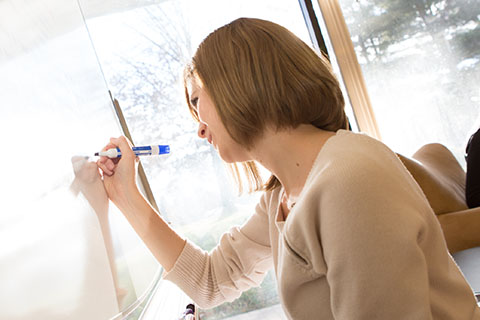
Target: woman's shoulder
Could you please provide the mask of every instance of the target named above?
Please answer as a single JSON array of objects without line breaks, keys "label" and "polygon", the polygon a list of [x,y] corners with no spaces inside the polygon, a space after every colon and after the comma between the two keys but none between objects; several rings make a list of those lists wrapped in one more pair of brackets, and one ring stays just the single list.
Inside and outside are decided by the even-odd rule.
[{"label": "woman's shoulder", "polygon": [[[305,184],[305,189],[315,193],[337,190],[341,193],[347,188],[378,188],[378,182],[386,183],[386,181],[401,180],[405,180],[406,170],[397,155],[383,143],[365,134],[343,131],[329,139],[320,152]],[[342,186],[342,188],[334,188],[338,186]]]},{"label": "woman's shoulder", "polygon": [[379,150],[385,151],[386,145],[380,141],[370,136],[365,133],[348,131],[346,130],[340,130],[327,142],[325,150],[332,152],[340,152],[352,154],[361,153],[367,154],[375,150]]},{"label": "woman's shoulder", "polygon": [[319,153],[312,169],[312,171],[336,170],[338,168],[343,168],[343,170],[356,170],[368,166],[374,166],[378,163],[385,163],[389,159],[394,161],[398,160],[394,152],[380,141],[363,133],[356,133],[344,130],[339,130],[336,135],[332,136],[327,142]]}]

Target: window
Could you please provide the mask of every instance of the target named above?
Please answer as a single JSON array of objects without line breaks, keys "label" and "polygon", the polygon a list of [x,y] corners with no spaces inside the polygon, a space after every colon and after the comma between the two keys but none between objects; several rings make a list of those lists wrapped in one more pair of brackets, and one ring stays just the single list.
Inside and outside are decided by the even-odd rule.
[{"label": "window", "polygon": [[[463,155],[468,138],[480,125],[480,92],[478,88],[480,69],[480,50],[477,45],[480,41],[480,3],[476,1],[437,0],[427,1],[367,0],[339,0],[338,4],[342,11],[353,44],[357,59],[361,67],[382,139],[388,145],[397,152],[409,156],[424,144],[434,142],[442,143],[455,153],[459,161],[463,164]],[[337,1],[318,1],[330,33],[334,29]],[[338,45],[335,49],[337,54],[345,48]],[[353,60],[347,56],[342,55],[343,60]],[[347,62],[339,60],[339,64]]]},{"label": "window", "polygon": [[[193,54],[200,41],[216,28],[242,16],[257,17],[277,22],[288,28],[309,44],[310,39],[298,2],[285,0],[251,1],[203,1],[186,0],[182,1],[162,1],[156,4],[126,11],[97,16],[89,11],[88,6],[83,5],[89,29],[110,89],[119,101],[131,132],[135,144],[171,144],[171,155],[164,157],[141,158],[161,213],[178,231],[206,250],[212,249],[217,243],[221,234],[233,226],[242,224],[253,211],[259,194],[239,196],[229,174],[213,148],[197,137],[197,124],[192,120],[184,101],[184,95],[181,80],[184,65]],[[279,304],[273,275],[269,274],[261,287],[246,292],[237,301],[203,312],[203,319],[224,319],[236,314]]]}]

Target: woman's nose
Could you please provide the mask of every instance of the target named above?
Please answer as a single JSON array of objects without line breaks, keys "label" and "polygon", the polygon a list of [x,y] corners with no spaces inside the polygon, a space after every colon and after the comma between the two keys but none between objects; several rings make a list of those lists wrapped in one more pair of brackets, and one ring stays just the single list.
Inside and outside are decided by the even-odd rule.
[{"label": "woman's nose", "polygon": [[206,128],[207,128],[206,124],[200,122],[199,125],[198,131],[197,133],[199,137],[203,139],[206,138]]}]

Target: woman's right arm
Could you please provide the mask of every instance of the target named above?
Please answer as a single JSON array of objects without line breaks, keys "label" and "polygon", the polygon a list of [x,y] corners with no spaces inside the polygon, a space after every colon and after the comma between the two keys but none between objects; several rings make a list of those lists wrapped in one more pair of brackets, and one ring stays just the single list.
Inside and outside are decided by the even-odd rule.
[{"label": "woman's right arm", "polygon": [[132,145],[124,136],[117,138],[111,138],[109,143],[104,149],[119,147],[123,156],[119,159],[112,159],[105,157],[101,157],[97,162],[98,167],[102,170],[105,189],[111,201],[117,206],[127,219],[136,232],[141,238],[155,257],[167,272],[171,270],[185,245],[185,240],[170,227],[153,208],[143,196],[138,189],[136,182],[136,165],[137,159],[131,149]]},{"label": "woman's right arm", "polygon": [[155,211],[141,194],[136,185],[135,174],[136,170],[135,165],[136,159],[131,149],[131,145],[125,137],[111,138],[111,143],[103,149],[119,147],[122,154],[121,159],[113,159],[101,158],[97,163],[103,172],[103,177],[105,188],[110,199],[122,212],[155,257],[165,269],[164,278],[173,282],[193,299],[201,308],[209,308],[226,301],[232,301],[250,287],[259,285],[267,272],[272,266],[272,258],[265,195],[257,206],[256,211],[243,226],[233,228],[223,235],[218,246],[209,253],[180,237]]}]

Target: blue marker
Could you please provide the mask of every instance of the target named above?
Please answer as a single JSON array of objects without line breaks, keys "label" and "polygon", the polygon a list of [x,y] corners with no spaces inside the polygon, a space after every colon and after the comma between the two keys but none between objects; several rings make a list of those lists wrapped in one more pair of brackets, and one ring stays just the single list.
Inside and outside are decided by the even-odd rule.
[{"label": "blue marker", "polygon": [[[153,155],[170,154],[170,149],[169,145],[153,145],[151,146],[146,146],[132,147],[132,150],[136,156]],[[108,150],[95,153],[95,156],[105,156],[111,158],[116,158],[121,157],[121,152],[119,148],[115,148],[109,149]]]}]

